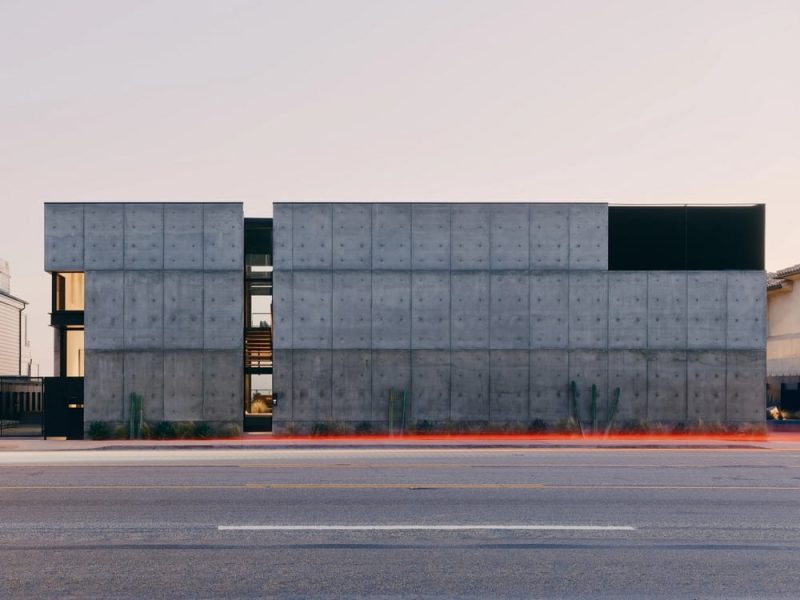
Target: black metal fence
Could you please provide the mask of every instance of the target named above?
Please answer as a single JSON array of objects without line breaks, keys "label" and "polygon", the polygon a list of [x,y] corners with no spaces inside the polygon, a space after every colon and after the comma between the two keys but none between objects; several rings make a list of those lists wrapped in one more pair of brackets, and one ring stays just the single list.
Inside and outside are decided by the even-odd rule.
[{"label": "black metal fence", "polygon": [[41,437],[43,433],[43,378],[38,378],[11,376],[2,376],[0,380],[0,437]]}]

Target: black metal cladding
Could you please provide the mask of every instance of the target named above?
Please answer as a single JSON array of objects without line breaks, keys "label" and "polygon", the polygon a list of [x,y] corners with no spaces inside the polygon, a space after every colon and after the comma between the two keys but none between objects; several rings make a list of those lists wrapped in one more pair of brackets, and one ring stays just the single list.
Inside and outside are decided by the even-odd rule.
[{"label": "black metal cladding", "polygon": [[244,247],[245,255],[250,254],[272,254],[272,218],[248,218],[245,219],[244,240]]},{"label": "black metal cladding", "polygon": [[702,207],[688,206],[662,207],[620,206],[609,207],[609,270],[764,270],[765,205],[731,207],[727,206]]}]

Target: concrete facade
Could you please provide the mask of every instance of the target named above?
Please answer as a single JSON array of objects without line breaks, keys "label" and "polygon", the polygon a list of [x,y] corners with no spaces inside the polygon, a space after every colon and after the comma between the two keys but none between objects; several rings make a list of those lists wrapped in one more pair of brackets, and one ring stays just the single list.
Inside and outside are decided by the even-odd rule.
[{"label": "concrete facade", "polygon": [[323,421],[368,422],[378,429],[388,426],[390,389],[407,391],[409,422],[498,424],[563,421],[570,416],[569,382],[579,386],[582,416],[588,418],[591,385],[598,387],[601,422],[615,388],[621,389],[618,419],[671,422],[704,421],[758,422],[764,419],[766,304],[764,271],[608,271],[608,206],[599,204],[280,204],[274,206],[274,390],[280,399],[273,414],[276,430],[293,424],[302,428]]},{"label": "concrete facade", "polygon": [[241,424],[243,377],[243,208],[239,203],[201,204],[45,204],[45,270],[52,272],[85,271],[85,425],[95,420],[122,422],[128,419],[130,393],[140,394],[144,400],[144,418],[149,421],[192,420]]}]

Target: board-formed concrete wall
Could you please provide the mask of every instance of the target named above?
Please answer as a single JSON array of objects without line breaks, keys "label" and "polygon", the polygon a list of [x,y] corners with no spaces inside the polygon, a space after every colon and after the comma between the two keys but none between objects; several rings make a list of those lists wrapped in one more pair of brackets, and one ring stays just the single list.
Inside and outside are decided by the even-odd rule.
[{"label": "board-formed concrete wall", "polygon": [[45,204],[45,270],[50,271],[85,271],[85,425],[97,420],[119,423],[128,419],[130,393],[137,393],[144,398],[144,418],[149,421],[188,420],[241,424],[243,411],[243,211],[241,203],[199,204],[168,204],[130,203],[126,204]]},{"label": "board-formed concrete wall", "polygon": [[275,429],[293,424],[302,428],[323,421],[369,422],[378,429],[388,426],[389,390],[405,390],[409,397],[408,421],[493,423],[555,422],[570,417],[569,382],[580,387],[582,416],[588,417],[591,385],[597,385],[602,416],[616,388],[620,388],[619,421],[763,421],[765,361],[765,289],[763,272],[608,271],[608,207],[604,204],[278,204],[274,206],[275,330],[274,389],[280,398],[275,410]]}]

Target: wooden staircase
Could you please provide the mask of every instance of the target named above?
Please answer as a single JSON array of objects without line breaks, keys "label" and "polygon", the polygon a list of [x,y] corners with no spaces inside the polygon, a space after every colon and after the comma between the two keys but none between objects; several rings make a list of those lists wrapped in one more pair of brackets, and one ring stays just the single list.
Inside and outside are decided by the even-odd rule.
[{"label": "wooden staircase", "polygon": [[272,367],[273,362],[272,347],[272,332],[271,328],[252,328],[246,330],[245,337],[245,366],[248,368],[267,368]]}]

